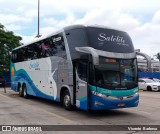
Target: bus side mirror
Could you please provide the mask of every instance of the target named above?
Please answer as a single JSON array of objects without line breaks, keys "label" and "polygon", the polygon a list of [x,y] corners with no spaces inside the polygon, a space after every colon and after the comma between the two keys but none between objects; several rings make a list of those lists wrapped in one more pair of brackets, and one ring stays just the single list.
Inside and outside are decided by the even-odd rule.
[{"label": "bus side mirror", "polygon": [[75,50],[79,52],[90,54],[92,55],[93,63],[95,65],[99,65],[99,55],[97,53],[96,49],[95,49],[91,47],[75,47]]}]

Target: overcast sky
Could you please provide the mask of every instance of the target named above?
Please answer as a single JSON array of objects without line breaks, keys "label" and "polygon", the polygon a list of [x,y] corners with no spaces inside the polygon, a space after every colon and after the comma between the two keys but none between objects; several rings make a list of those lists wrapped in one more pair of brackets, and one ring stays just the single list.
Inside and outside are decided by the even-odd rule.
[{"label": "overcast sky", "polygon": [[[147,53],[148,55],[152,56],[159,52],[160,52],[160,0],[40,0],[40,32],[42,35],[46,35],[52,32],[60,29],[66,26],[76,24],[83,24],[88,25],[93,24],[104,25],[108,27],[119,29],[128,32],[131,37],[135,47],[135,49],[141,49],[141,52]],[[37,6],[38,0],[0,0],[0,22],[5,26],[7,30],[10,30],[19,35],[23,37],[23,41],[22,42],[26,43],[34,38],[37,34]]]}]

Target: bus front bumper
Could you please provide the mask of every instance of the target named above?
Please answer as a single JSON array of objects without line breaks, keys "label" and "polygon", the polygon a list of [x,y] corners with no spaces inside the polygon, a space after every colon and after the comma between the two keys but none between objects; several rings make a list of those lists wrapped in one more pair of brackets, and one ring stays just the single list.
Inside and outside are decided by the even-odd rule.
[{"label": "bus front bumper", "polygon": [[100,94],[93,94],[95,93],[90,94],[90,109],[93,110],[101,110],[110,109],[123,108],[134,107],[138,106],[139,100],[139,94],[138,92],[130,96],[121,97],[107,96]]}]

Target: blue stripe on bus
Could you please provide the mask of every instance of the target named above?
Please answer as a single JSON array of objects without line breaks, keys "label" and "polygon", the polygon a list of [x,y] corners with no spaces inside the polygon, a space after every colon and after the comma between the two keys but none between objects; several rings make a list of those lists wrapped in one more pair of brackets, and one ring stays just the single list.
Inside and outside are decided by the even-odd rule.
[{"label": "blue stripe on bus", "polygon": [[[15,75],[16,77],[12,80],[15,82],[20,81],[21,83],[25,82],[27,87],[27,91],[29,95],[37,96],[40,97],[51,100],[54,100],[53,96],[50,96],[40,91],[34,84],[31,80],[29,76],[28,75],[25,70],[21,69],[17,71],[15,71]],[[13,85],[12,86],[15,91],[16,86],[15,88],[15,84]],[[57,97],[55,101],[59,101],[59,97],[58,99]]]},{"label": "blue stripe on bus", "polygon": [[85,110],[89,109],[88,108],[87,96],[86,96],[84,97],[83,97],[79,99],[77,99],[80,103],[79,107],[78,108]]},{"label": "blue stripe on bus", "polygon": [[[130,100],[107,100],[98,96],[94,95],[95,94],[90,94],[89,98],[88,99],[90,100],[88,100],[90,104],[90,109],[93,110],[99,110],[112,109],[121,108],[123,107],[118,107],[119,102],[120,103],[124,103],[125,104],[124,108],[129,107],[136,107],[138,104],[139,96],[137,96],[134,98]],[[94,91],[102,94],[113,96],[120,97],[125,96],[129,96],[134,94],[139,90],[138,87],[128,90],[110,90],[93,86],[90,85],[89,88],[90,91]],[[88,108],[87,104],[88,104],[87,100],[87,96],[84,97],[77,100],[81,101],[80,102],[80,104],[79,108],[82,109],[87,110]],[[96,107],[95,102],[101,103],[103,105],[97,105]]]}]

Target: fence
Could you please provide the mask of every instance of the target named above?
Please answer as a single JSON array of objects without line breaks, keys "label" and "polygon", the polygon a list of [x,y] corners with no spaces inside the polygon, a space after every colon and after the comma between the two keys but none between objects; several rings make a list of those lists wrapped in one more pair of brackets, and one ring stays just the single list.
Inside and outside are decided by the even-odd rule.
[{"label": "fence", "polygon": [[1,75],[0,76],[3,76],[5,78],[6,82],[6,86],[11,86],[11,85],[10,72],[6,72]]},{"label": "fence", "polygon": [[138,74],[139,78],[143,78],[146,77],[151,78],[155,78],[160,79],[160,72],[139,72]]}]

